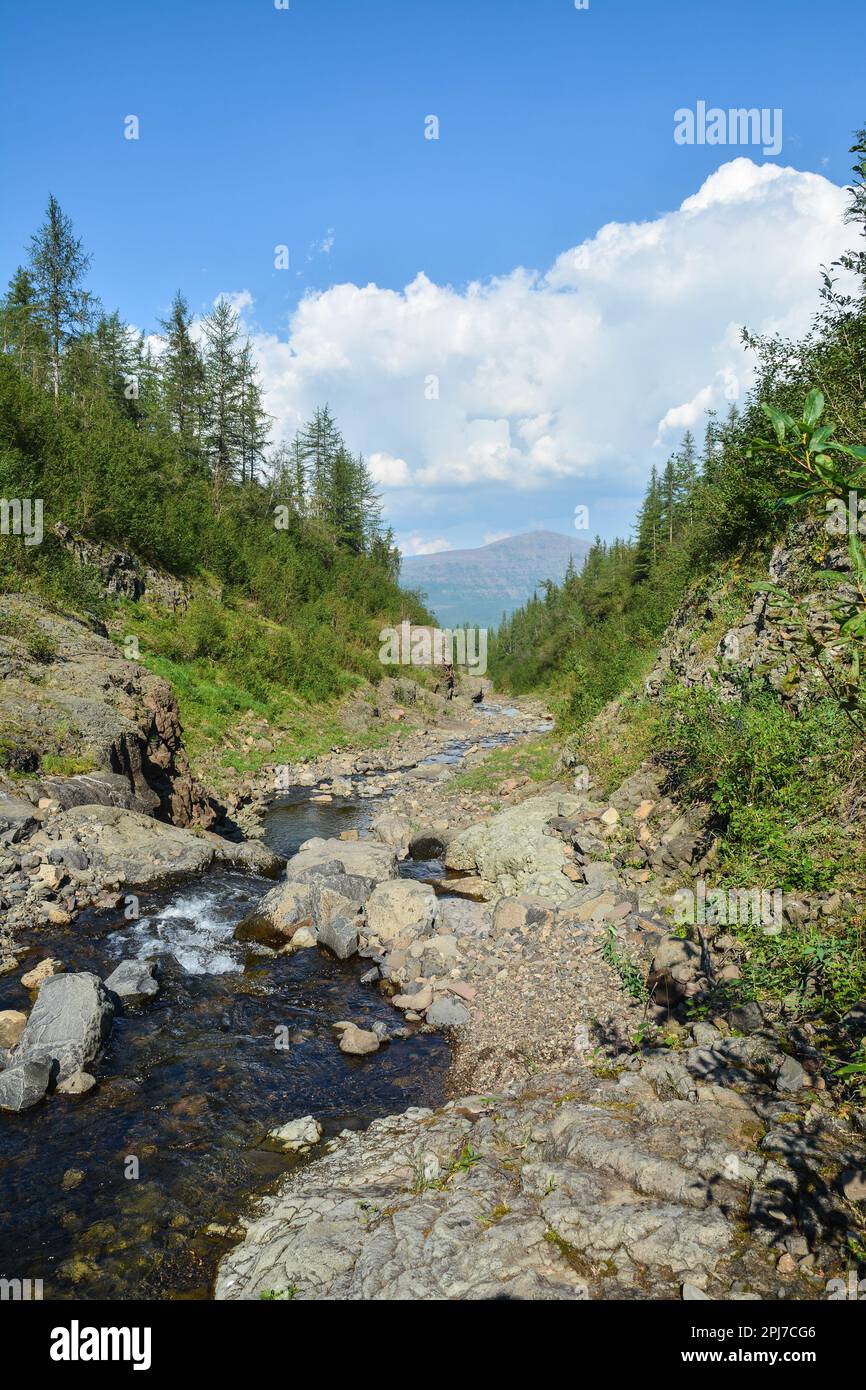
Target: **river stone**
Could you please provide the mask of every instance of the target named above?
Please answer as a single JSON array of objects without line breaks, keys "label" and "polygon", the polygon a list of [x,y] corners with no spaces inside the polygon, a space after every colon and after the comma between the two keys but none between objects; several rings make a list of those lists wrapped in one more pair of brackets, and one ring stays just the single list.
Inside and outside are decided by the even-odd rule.
[{"label": "river stone", "polygon": [[318,1121],[313,1116],[309,1115],[291,1121],[284,1125],[269,1132],[268,1139],[282,1150],[289,1152],[306,1152],[321,1139],[323,1131]]},{"label": "river stone", "polygon": [[431,986],[427,985],[420,988],[414,993],[399,994],[392,997],[391,1002],[394,1006],[402,1010],[411,1010],[421,1013],[429,1007],[433,999],[433,991]]},{"label": "river stone", "polygon": [[[323,884],[313,888],[313,901],[315,922],[320,934],[323,926],[336,918],[346,918],[350,919],[358,914],[362,907],[363,899],[345,894],[336,888]],[[340,876],[344,882],[351,882],[348,876]]]},{"label": "river stone", "polygon": [[21,977],[21,984],[29,990],[38,990],[47,978],[62,973],[65,969],[63,962],[55,958],[45,958]]},{"label": "river stone", "polygon": [[386,945],[405,935],[413,938],[431,933],[438,913],[436,894],[431,886],[407,878],[377,885],[366,904],[366,911],[368,931]]},{"label": "river stone", "polygon": [[19,1111],[27,1109],[38,1103],[45,1095],[50,1081],[51,1065],[49,1061],[31,1060],[14,1064],[0,1073],[0,1109]]},{"label": "river stone", "polygon": [[341,1030],[339,1045],[340,1050],[350,1055],[366,1055],[378,1050],[381,1041],[375,1032],[362,1029],[351,1023]]},{"label": "river stone", "polygon": [[344,960],[357,953],[359,944],[358,917],[347,917],[337,916],[320,925],[317,930],[319,944],[326,946],[339,959]]},{"label": "river stone", "polygon": [[155,963],[133,959],[122,961],[105,981],[105,985],[109,992],[117,996],[127,1004],[136,1005],[144,1004],[156,996],[159,991]]},{"label": "river stone", "polygon": [[0,1049],[12,1049],[17,1045],[26,1025],[27,1017],[23,1012],[16,1010],[1,1010],[0,1015]]},{"label": "river stone", "polygon": [[384,810],[370,822],[370,832],[378,840],[394,849],[401,860],[408,854],[411,835],[411,826],[405,818],[390,810]]},{"label": "river stone", "polygon": [[96,1057],[111,1027],[114,1007],[102,981],[94,974],[87,972],[51,976],[43,983],[21,1039],[13,1055],[14,1063],[49,1060],[57,1066],[57,1079],[64,1080]]},{"label": "river stone", "polygon": [[78,1070],[71,1075],[58,1083],[55,1091],[59,1094],[76,1096],[88,1093],[96,1084],[95,1077],[83,1070]]},{"label": "river stone", "polygon": [[448,998],[441,998],[434,1001],[426,1011],[425,1020],[432,1026],[440,1028],[453,1028],[462,1026],[469,1021],[469,1012],[461,1003],[456,1000]]},{"label": "river stone", "polygon": [[281,948],[285,951],[291,951],[303,949],[308,949],[314,947],[318,944],[318,940],[316,932],[311,927],[300,926],[293,934],[287,946]]}]

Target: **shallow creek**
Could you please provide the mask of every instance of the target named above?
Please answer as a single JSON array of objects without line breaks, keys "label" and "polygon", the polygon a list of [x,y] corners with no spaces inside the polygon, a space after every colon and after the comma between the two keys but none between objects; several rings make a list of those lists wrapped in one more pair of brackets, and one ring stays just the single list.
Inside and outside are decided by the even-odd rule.
[{"label": "shallow creek", "polygon": [[[220,871],[142,903],[142,918],[130,924],[116,914],[83,914],[68,928],[42,928],[29,939],[34,951],[14,974],[0,979],[0,1009],[30,1007],[19,975],[46,954],[60,957],[68,970],[91,970],[104,978],[123,957],[160,957],[162,991],[154,1003],[117,1017],[106,1051],[93,1069],[99,1085],[85,1098],[53,1097],[25,1114],[0,1114],[0,1277],[42,1279],[45,1298],[207,1298],[218,1259],[237,1237],[231,1231],[253,1197],[271,1186],[295,1161],[265,1145],[269,1129],[312,1112],[330,1135],[413,1105],[436,1105],[442,1100],[450,1050],[443,1036],[419,1033],[383,1046],[373,1057],[350,1059],[338,1050],[331,1024],[348,1017],[367,1027],[376,1019],[394,1024],[394,1008],[373,988],[359,983],[368,961],[338,962],[315,949],[284,957],[256,957],[232,936],[236,925],[271,883],[252,876]],[[381,804],[381,798],[314,803],[315,789],[286,794],[266,812],[265,841],[287,858],[311,835],[330,836],[367,822]],[[452,745],[434,759],[458,760],[468,743]],[[406,865],[406,873],[441,873],[441,865]],[[275,1044],[288,1030],[289,1047]],[[502,734],[483,743],[508,741]]]}]

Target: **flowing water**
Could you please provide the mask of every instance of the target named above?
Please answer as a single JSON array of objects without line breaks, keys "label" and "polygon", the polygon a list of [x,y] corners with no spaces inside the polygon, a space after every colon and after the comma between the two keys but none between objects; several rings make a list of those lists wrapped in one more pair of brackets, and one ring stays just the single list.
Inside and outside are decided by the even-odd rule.
[{"label": "flowing water", "polygon": [[[68,928],[40,928],[27,942],[33,953],[14,974],[0,979],[0,1009],[30,1007],[19,974],[46,954],[60,957],[68,970],[91,970],[104,978],[124,957],[160,957],[161,991],[155,1002],[117,1017],[104,1055],[92,1069],[100,1084],[84,1098],[57,1096],[20,1115],[0,1113],[0,1278],[41,1279],[45,1298],[207,1298],[219,1256],[234,1242],[237,1217],[296,1162],[266,1145],[268,1130],[304,1114],[315,1114],[328,1136],[412,1105],[440,1103],[450,1051],[444,1037],[416,1032],[387,1044],[369,1058],[348,1058],[337,1048],[332,1023],[348,1017],[366,1027],[378,1019],[393,1026],[394,1008],[372,988],[360,983],[367,961],[338,962],[314,949],[264,959],[234,939],[234,928],[271,884],[268,880],[220,870],[149,902],[142,900],[142,918],[130,923],[117,914],[83,914]],[[360,826],[375,812],[377,801],[315,803],[301,790],[276,802],[266,814],[266,842],[287,857],[306,839]],[[404,870],[423,878],[442,872],[436,861]],[[457,760],[467,745],[456,742],[436,759]]]}]

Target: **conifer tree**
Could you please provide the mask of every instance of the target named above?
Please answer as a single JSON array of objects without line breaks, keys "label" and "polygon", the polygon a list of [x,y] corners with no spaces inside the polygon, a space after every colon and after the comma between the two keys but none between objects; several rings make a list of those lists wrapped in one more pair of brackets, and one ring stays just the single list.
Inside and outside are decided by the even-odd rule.
[{"label": "conifer tree", "polygon": [[62,357],[66,347],[86,330],[93,315],[94,300],[81,284],[92,258],[84,252],[82,243],[74,234],[71,221],[62,211],[56,199],[50,195],[45,221],[31,239],[30,273],[40,312],[48,336],[50,364],[55,401],[59,397]]}]

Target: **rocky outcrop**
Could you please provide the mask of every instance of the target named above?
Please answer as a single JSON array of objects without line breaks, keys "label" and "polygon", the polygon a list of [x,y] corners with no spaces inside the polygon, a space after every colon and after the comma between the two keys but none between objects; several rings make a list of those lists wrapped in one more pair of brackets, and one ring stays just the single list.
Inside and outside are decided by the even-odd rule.
[{"label": "rocky outcrop", "polygon": [[[190,773],[175,696],[169,684],[151,674],[140,662],[126,659],[99,625],[56,610],[28,596],[0,596],[0,776],[4,767],[34,776],[30,791],[36,801],[60,793],[63,804],[80,804],[84,794],[94,801],[144,810],[180,825],[212,826],[221,813]],[[102,777],[88,777],[85,784],[62,790],[52,772],[52,759],[87,765]]]},{"label": "rocky outcrop", "polygon": [[115,807],[84,805],[59,814],[43,829],[31,836],[27,844],[31,854],[41,853],[61,878],[65,871],[93,888],[153,889],[200,873],[213,864],[226,864],[273,876],[282,869],[284,861],[258,843],[234,843],[209,832],[196,832]]},{"label": "rocky outcrop", "polygon": [[62,523],[57,523],[52,531],[64,548],[79,565],[94,570],[100,575],[106,595],[130,598],[136,601],[144,597],[160,606],[181,611],[189,605],[189,594],[183,584],[166,573],[148,565],[130,552],[102,542],[93,541],[76,535]]},{"label": "rocky outcrop", "polygon": [[[257,1299],[266,1292],[302,1300],[657,1299],[704,1296],[713,1299],[821,1297],[828,1277],[846,1268],[845,1238],[856,1220],[832,1194],[833,1172],[845,1172],[856,1137],[806,1100],[779,1096],[764,1080],[762,1048],[743,1039],[649,1055],[600,1076],[582,1064],[533,1078],[529,1089],[512,1094],[462,1097],[435,1113],[418,1109],[375,1122],[362,1134],[347,1131],[326,1145],[322,1156],[292,1174],[247,1225],[244,1240],[221,1261],[215,1290],[217,1299]],[[813,1200],[815,1182],[825,1197]]]},{"label": "rocky outcrop", "polygon": [[[735,573],[721,581],[702,580],[684,599],[665,633],[655,667],[646,681],[647,694],[657,695],[668,678],[686,687],[699,686],[717,689],[724,700],[739,701],[745,679],[759,679],[795,709],[800,709],[817,692],[826,689],[812,660],[805,665],[796,659],[797,642],[784,610],[771,592],[758,592]],[[809,625],[827,643],[840,628],[829,608],[826,583],[819,578],[819,572],[835,571],[842,579],[834,594],[834,600],[856,592],[846,578],[852,574],[848,548],[830,535],[819,520],[806,520],[793,527],[789,538],[774,547],[764,579],[799,600]]]}]

